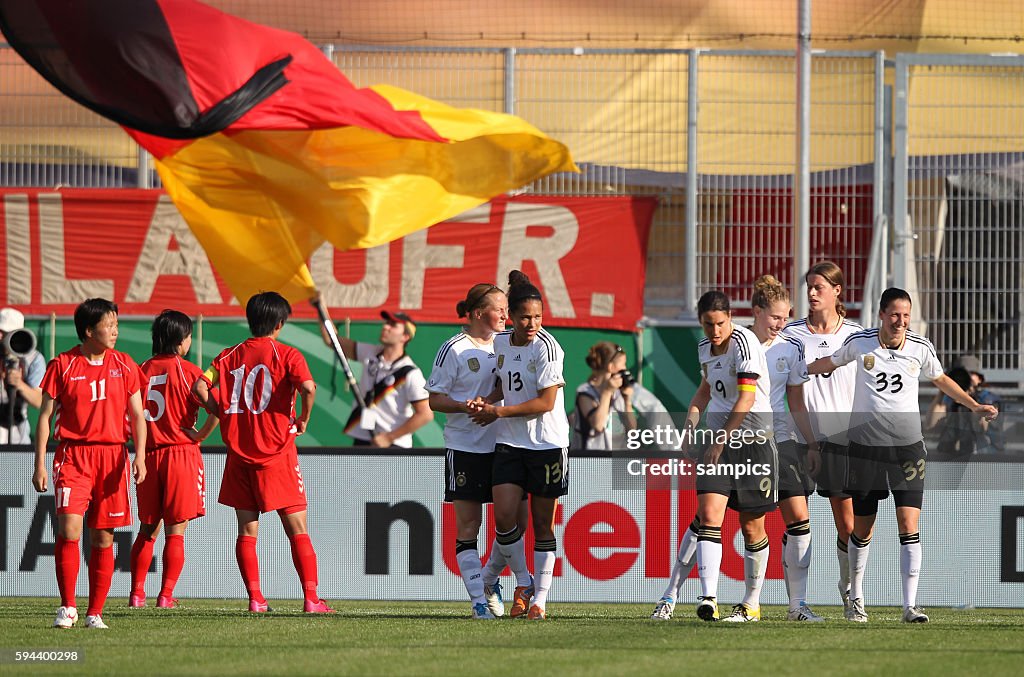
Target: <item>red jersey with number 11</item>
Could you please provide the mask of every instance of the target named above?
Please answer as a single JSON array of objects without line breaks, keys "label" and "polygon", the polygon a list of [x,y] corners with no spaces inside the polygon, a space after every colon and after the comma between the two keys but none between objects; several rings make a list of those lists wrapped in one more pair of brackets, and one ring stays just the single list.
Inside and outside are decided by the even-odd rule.
[{"label": "red jersey with number 11", "polygon": [[148,430],[147,449],[151,450],[159,447],[173,445],[190,445],[194,443],[181,429],[192,428],[196,425],[199,404],[191,394],[191,388],[202,376],[202,371],[198,366],[175,355],[165,354],[155,356],[144,362],[141,366],[145,387],[143,403]]},{"label": "red jersey with number 11", "polygon": [[202,376],[210,386],[216,386],[222,439],[229,450],[251,464],[261,466],[270,464],[284,452],[295,447],[294,408],[296,389],[303,381],[311,381],[312,377],[305,359],[297,349],[277,342],[268,336],[249,339],[222,352]]},{"label": "red jersey with number 11", "polygon": [[49,363],[41,384],[42,391],[53,399],[55,404],[54,436],[57,441],[98,444],[125,444],[129,436],[128,415],[128,401],[132,394],[140,391],[140,369],[128,354],[113,350],[106,351],[101,362],[91,362],[83,356],[79,345],[70,350],[60,354]]}]

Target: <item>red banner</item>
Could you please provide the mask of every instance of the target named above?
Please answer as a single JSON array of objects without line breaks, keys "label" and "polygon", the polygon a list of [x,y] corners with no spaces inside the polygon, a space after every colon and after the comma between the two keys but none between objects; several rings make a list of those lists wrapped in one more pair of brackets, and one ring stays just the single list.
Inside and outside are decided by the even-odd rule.
[{"label": "red banner", "polygon": [[[455,323],[455,304],[477,282],[495,282],[503,287],[509,271],[519,267],[544,293],[546,325],[632,330],[642,315],[647,237],[657,200],[643,197],[525,197],[500,198],[450,220],[375,249],[336,252],[327,244],[310,259],[310,270],[334,318],[379,319],[380,309],[405,310],[417,321]],[[70,314],[83,299],[96,296],[113,299],[124,316],[149,316],[171,307],[193,315],[242,317],[243,313],[173,205],[162,192],[142,190],[80,190],[0,189],[3,200],[0,271],[3,305],[14,305],[27,314]],[[295,317],[314,317],[312,307],[298,303]]]}]

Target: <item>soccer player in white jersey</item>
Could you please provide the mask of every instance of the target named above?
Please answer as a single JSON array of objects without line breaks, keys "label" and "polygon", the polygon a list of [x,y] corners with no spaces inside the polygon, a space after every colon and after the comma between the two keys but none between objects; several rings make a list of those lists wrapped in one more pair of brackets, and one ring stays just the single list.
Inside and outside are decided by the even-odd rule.
[{"label": "soccer player in white jersey", "polygon": [[[495,385],[496,360],[493,344],[493,336],[506,328],[507,300],[505,293],[494,284],[483,283],[473,286],[455,308],[459,316],[467,321],[465,328],[440,346],[427,386],[431,410],[446,414],[444,430],[446,449],[445,472],[445,502],[453,502],[456,519],[456,558],[473,606],[473,618],[491,619],[505,614],[498,577],[506,564],[498,546],[493,544],[485,572],[476,543],[482,520],[482,505],[492,501],[492,472],[496,426],[480,427],[470,419],[472,402],[491,393]],[[526,506],[524,502],[520,523],[525,524]]]},{"label": "soccer player in white jersey", "polygon": [[[813,475],[817,474],[821,461],[819,450],[807,415],[803,391],[808,378],[803,343],[781,333],[791,312],[791,303],[787,291],[775,277],[766,274],[756,281],[752,302],[754,317],[753,331],[764,349],[770,375],[775,439],[779,455],[779,507],[786,529],[783,539],[783,561],[789,604],[787,619],[791,621],[820,622],[825,620],[806,605],[806,592],[811,553],[811,538],[807,497],[814,489]],[[797,428],[809,444],[798,445],[795,438]]]},{"label": "soccer player in white jersey", "polygon": [[[542,329],[543,304],[540,292],[522,272],[515,270],[509,274],[508,305],[514,329],[498,334],[494,340],[498,380],[497,388],[486,398],[477,402],[473,420],[483,426],[496,422],[496,447],[493,468],[493,500],[495,509],[496,541],[517,579],[510,617],[526,616],[532,620],[546,619],[546,601],[552,580],[555,561],[556,541],[553,529],[558,498],[567,493],[567,449],[569,442],[569,427],[564,405],[563,351],[555,338]],[[535,580],[531,579],[527,566],[522,531],[516,518],[525,492],[529,494],[535,539],[534,556]],[[503,405],[494,404],[503,398]]]},{"label": "soccer player in white jersey", "polygon": [[[803,388],[805,403],[821,452],[821,469],[816,477],[819,495],[829,499],[837,532],[836,554],[840,572],[838,586],[846,615],[850,613],[849,593],[848,542],[854,519],[850,497],[843,490],[845,482],[848,420],[853,401],[855,369],[852,365],[837,369],[829,375],[816,375]],[[845,284],[843,272],[834,262],[824,261],[813,265],[805,275],[809,310],[807,318],[788,323],[782,334],[803,343],[807,363],[833,354],[849,336],[864,328],[846,319],[846,309],[841,299]],[[808,439],[798,430],[798,439],[806,445]]]},{"label": "soccer player in white jersey", "polygon": [[[733,324],[729,298],[719,290],[703,294],[698,303],[698,314],[705,337],[697,346],[703,379],[689,406],[686,423],[688,441],[701,437],[711,442],[696,473],[699,527],[696,546],[696,557],[702,593],[697,608],[697,616],[706,621],[718,620],[717,589],[722,557],[721,528],[727,507],[737,511],[745,543],[744,567],[750,581],[743,600],[726,619],[735,623],[760,620],[759,600],[769,553],[768,540],[764,527],[764,514],[775,509],[777,500],[777,452],[770,432],[772,421],[768,367],[757,337],[749,330]],[[694,430],[706,408],[707,414],[707,436]],[[736,472],[741,467],[747,474]]]},{"label": "soccer player in white jersey", "polygon": [[956,402],[991,421],[999,414],[995,407],[978,403],[944,373],[930,341],[910,330],[911,298],[903,289],[891,288],[882,293],[879,305],[880,327],[853,334],[834,355],[820,359],[809,365],[809,373],[828,373],[849,363],[855,367],[856,377],[853,412],[850,423],[850,459],[846,490],[853,498],[854,527],[849,544],[849,564],[851,575],[851,621],[867,623],[868,617],[864,607],[863,579],[879,501],[893,494],[900,544],[900,564],[904,601],[903,622],[928,623],[928,617],[918,605],[916,599],[922,556],[918,526],[923,498],[926,455],[921,428],[918,380],[924,376]]},{"label": "soccer player in white jersey", "polygon": [[[790,538],[784,541],[784,564],[787,568],[787,587],[790,597],[789,620],[820,622],[824,620],[808,608],[805,602],[808,567],[811,559],[809,519],[806,496],[814,487],[809,475],[817,472],[820,461],[817,445],[810,430],[803,399],[802,386],[808,379],[802,344],[780,334],[791,311],[791,304],[785,288],[772,275],[764,275],[755,282],[752,304],[755,319],[751,328],[764,350],[770,376],[770,396],[774,422],[773,430],[779,455],[779,505]],[[696,558],[696,544],[701,524],[696,517],[684,535],[667,587],[651,615],[653,620],[667,620],[672,617],[682,584],[689,575]],[[745,583],[749,590],[756,582],[754,562],[756,553],[747,551],[745,559]],[[804,435],[812,440],[811,447],[798,451],[793,435],[793,422],[804,430]]]}]

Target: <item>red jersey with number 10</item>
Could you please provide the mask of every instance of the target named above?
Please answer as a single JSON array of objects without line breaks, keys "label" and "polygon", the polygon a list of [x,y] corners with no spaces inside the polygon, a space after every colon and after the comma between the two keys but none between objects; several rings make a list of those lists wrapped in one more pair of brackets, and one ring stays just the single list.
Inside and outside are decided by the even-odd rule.
[{"label": "red jersey with number 10", "polygon": [[61,354],[49,362],[41,384],[42,391],[53,399],[55,404],[54,436],[57,441],[98,444],[125,444],[130,430],[128,423],[128,401],[132,394],[140,391],[140,369],[128,354],[113,350],[106,351],[101,362],[92,363],[83,356],[79,345]]},{"label": "red jersey with number 10", "polygon": [[190,445],[195,443],[182,432],[182,428],[193,428],[197,421],[198,403],[191,394],[192,385],[203,376],[198,366],[175,355],[165,354],[155,356],[144,362],[141,366],[145,387],[143,403],[148,432],[147,450],[170,445]]},{"label": "red jersey with number 10", "polygon": [[222,439],[229,450],[251,464],[261,466],[270,464],[284,452],[295,447],[294,408],[296,389],[303,381],[311,381],[312,377],[305,359],[297,349],[277,342],[268,336],[249,339],[222,352],[202,376],[210,386],[216,386]]}]

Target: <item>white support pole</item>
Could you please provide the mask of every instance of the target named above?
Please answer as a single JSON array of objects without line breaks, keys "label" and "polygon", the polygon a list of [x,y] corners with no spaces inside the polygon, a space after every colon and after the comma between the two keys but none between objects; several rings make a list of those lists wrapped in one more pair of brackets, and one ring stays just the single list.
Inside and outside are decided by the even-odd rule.
[{"label": "white support pole", "polygon": [[793,210],[794,220],[792,234],[794,316],[805,317],[808,310],[806,295],[800,289],[802,277],[810,266],[809,234],[810,226],[810,98],[811,52],[810,38],[811,28],[811,0],[799,0],[798,15],[796,71],[797,104],[796,109],[796,162],[793,185]]}]

